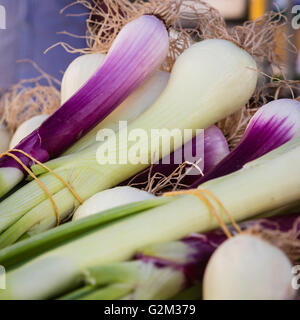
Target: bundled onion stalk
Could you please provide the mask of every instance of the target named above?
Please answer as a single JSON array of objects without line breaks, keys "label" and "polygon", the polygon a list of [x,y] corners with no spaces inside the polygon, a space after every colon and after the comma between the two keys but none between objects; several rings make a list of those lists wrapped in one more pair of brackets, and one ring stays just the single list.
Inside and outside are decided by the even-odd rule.
[{"label": "bundled onion stalk", "polygon": [[[161,65],[167,55],[169,42],[167,31],[162,21],[153,16],[145,15],[127,24],[121,31],[113,43],[105,60],[102,65],[83,87],[65,103],[37,129],[19,143],[15,148],[27,153],[39,161],[44,162],[59,155],[102,120],[120,104],[132,92]],[[25,168],[9,156],[5,156],[0,161],[0,196],[5,194],[24,178]],[[13,152],[27,167],[33,164],[32,160],[20,152]]]},{"label": "bundled onion stalk", "polygon": [[[99,164],[98,159],[103,160],[107,152],[113,159],[114,150],[119,150],[127,155],[139,142],[129,141],[127,147],[120,139],[122,132],[117,137],[111,136],[103,143],[88,148],[79,152],[48,163],[49,168],[54,169],[56,173],[69,182],[82,200],[86,200],[98,192],[117,185],[150,165],[154,153],[157,160],[165,156],[183,144],[182,138],[186,128],[190,129],[207,128],[216,122],[242,107],[252,95],[256,85],[257,79],[256,64],[253,58],[245,51],[229,41],[212,39],[196,43],[184,52],[177,60],[174,66],[167,86],[154,104],[129,125],[128,132],[134,129],[143,129],[149,138],[153,129],[165,129],[173,130],[174,143],[170,146],[170,140],[165,143],[167,148],[163,148],[161,139],[155,152],[149,142],[144,141],[140,154],[141,163],[111,163],[109,158],[105,158],[106,162]],[[56,214],[53,205],[47,196],[37,183],[33,181],[17,191],[12,195],[0,203],[0,231],[4,231],[0,238],[0,246],[4,247],[14,242],[27,232],[31,234],[43,231],[56,225]],[[39,175],[40,181],[46,185],[56,204],[61,219],[66,218],[79,204],[63,183],[50,173]],[[43,173],[44,169],[38,169],[35,173]],[[162,130],[162,139],[166,132]]]},{"label": "bundled onion stalk", "polygon": [[[104,225],[74,237],[72,242],[68,240],[58,243],[55,247],[32,259],[28,258],[21,265],[15,264],[7,274],[7,290],[0,292],[0,299],[43,299],[57,297],[80,286],[83,272],[89,268],[101,266],[130,259],[142,247],[168,241],[175,241],[183,238],[194,232],[206,232],[218,227],[218,221],[205,201],[194,195],[185,195],[176,197],[166,197],[169,201],[157,207],[134,214],[128,215],[112,224]],[[212,180],[200,186],[198,190],[208,190],[217,198],[230,213],[234,220],[241,221],[267,211],[292,203],[300,198],[300,183],[299,179],[300,169],[298,165],[300,153],[300,139],[296,138],[279,148],[256,160],[249,163],[242,169],[224,177]],[[99,214],[77,221],[69,223],[40,235],[36,236],[42,243],[44,238],[59,233],[62,237],[78,223],[85,223],[102,216]],[[34,247],[34,238],[22,241],[0,252],[1,257],[0,262],[5,266],[5,256],[10,254],[11,250],[17,250],[22,255],[22,244],[27,248]],[[231,221],[213,197],[208,197],[218,214],[226,223]],[[17,255],[11,255],[11,259],[16,259]],[[119,215],[122,215],[122,208],[119,208]]]},{"label": "bundled onion stalk", "polygon": [[[167,87],[153,106],[132,123],[130,129],[141,128],[157,128],[178,129],[189,128],[206,128],[240,108],[249,98],[254,89],[257,78],[255,62],[242,48],[259,58],[269,57],[273,60],[274,45],[273,38],[281,23],[270,23],[273,19],[273,15],[268,15],[256,22],[247,24],[241,28],[228,29],[220,14],[203,3],[204,11],[197,12],[203,19],[198,20],[197,28],[204,32],[201,39],[219,37],[228,40],[207,40],[193,46],[178,59]],[[91,22],[89,33],[89,42],[93,47],[94,51],[107,52],[117,33],[127,22],[143,14],[160,13],[168,26],[173,25],[174,37],[171,41],[167,63],[170,67],[179,54],[193,42],[188,32],[177,33],[174,21],[178,22],[182,19],[181,8],[189,7],[188,3],[178,3],[172,0],[168,0],[161,7],[161,2],[152,0],[146,4],[140,1],[133,4],[126,4],[121,0],[105,1],[105,6],[111,15],[111,20],[104,20],[100,26]],[[25,234],[34,234],[54,226],[57,219],[53,204],[36,183],[31,183],[0,204],[0,231],[6,231],[1,240],[0,245],[5,246],[15,241]],[[74,190],[82,200],[86,200],[98,192],[118,184],[145,169],[146,165],[99,165],[95,160],[96,146],[92,147],[75,155],[59,158],[47,164],[52,168],[64,179],[69,182]],[[44,169],[35,167],[34,171],[38,174],[56,203],[61,219],[68,217],[79,204],[63,184],[53,176],[44,174]],[[91,13],[91,17],[108,15],[96,4]],[[198,48],[205,47],[207,43],[217,43],[223,43],[220,49],[212,46],[209,50],[202,49],[202,53],[197,54]],[[144,150],[142,158],[153,158],[149,150]],[[265,45],[264,50],[256,46],[257,41]],[[99,37],[99,32],[104,32],[106,37]],[[157,153],[157,159],[166,155]],[[184,112],[188,115],[183,121],[182,116]],[[251,38],[245,43],[245,35]],[[101,146],[100,155],[105,150]],[[177,80],[177,76],[182,77],[181,81]],[[10,228],[17,220],[18,223]],[[218,22],[217,28],[214,21]]]}]

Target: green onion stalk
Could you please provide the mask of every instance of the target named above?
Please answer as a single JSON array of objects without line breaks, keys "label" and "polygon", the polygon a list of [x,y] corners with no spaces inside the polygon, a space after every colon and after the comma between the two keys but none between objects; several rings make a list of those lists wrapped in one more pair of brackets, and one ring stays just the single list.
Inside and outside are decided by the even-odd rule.
[{"label": "green onion stalk", "polygon": [[[19,264],[14,264],[9,267],[6,277],[7,281],[7,289],[0,292],[0,299],[48,299],[62,296],[82,286],[84,280],[82,275],[91,268],[117,263],[131,259],[141,248],[160,243],[179,240],[195,232],[205,233],[218,227],[218,221],[204,202],[194,195],[181,195],[183,196],[170,197],[170,201],[161,205],[114,221],[74,237],[70,240],[63,241],[52,248]],[[241,169],[229,175],[209,181],[198,188],[208,190],[217,197],[236,221],[241,221],[294,202],[300,199],[300,169],[299,165],[300,149],[300,138],[295,138],[281,147],[254,161],[250,162]],[[219,216],[227,223],[231,222],[226,214],[214,199],[209,198]],[[5,249],[6,255],[19,243]],[[44,233],[40,237],[46,236],[50,231],[54,232],[58,228]],[[33,239],[20,241],[19,245]],[[66,224],[71,228],[74,222]],[[4,265],[0,258],[0,263]]]}]

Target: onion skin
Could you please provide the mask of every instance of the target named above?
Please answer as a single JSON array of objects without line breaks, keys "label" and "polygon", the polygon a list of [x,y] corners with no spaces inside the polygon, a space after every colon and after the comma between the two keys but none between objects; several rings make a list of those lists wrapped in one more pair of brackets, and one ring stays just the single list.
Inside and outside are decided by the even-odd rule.
[{"label": "onion skin", "polygon": [[[186,143],[183,147],[178,149],[168,157],[165,157],[171,162],[168,164],[162,159],[152,166],[151,171],[151,176],[160,173],[166,176],[170,175],[178,168],[179,164],[175,161],[178,157],[178,154],[183,161],[182,163],[186,161],[194,163],[196,161],[192,157],[192,151],[199,153],[204,146],[204,154],[199,156],[204,158],[196,165],[201,169],[203,173],[207,172],[213,168],[225,157],[229,154],[229,147],[226,139],[220,129],[219,129],[214,125],[204,130],[204,133],[197,134],[193,139]],[[147,182],[150,169],[129,179],[119,185],[127,185],[131,181],[134,183],[143,183]],[[197,170],[197,174],[189,175],[185,176],[180,182],[186,185],[192,185],[196,180],[197,182],[202,173],[196,169],[193,170]],[[186,153],[188,156],[187,158],[184,151],[190,151]],[[196,160],[202,159],[200,158]]]},{"label": "onion skin", "polygon": [[204,173],[208,172],[218,164],[222,160],[229,154],[229,147],[226,139],[221,130],[214,125],[204,131],[204,166],[203,171]]},{"label": "onion skin", "polygon": [[[94,127],[110,113],[162,64],[167,54],[169,41],[167,30],[161,21],[155,17],[145,15],[127,24],[120,32],[109,51],[103,64],[84,86],[38,128],[15,147],[28,153],[39,161],[44,162],[59,155]],[[24,173],[24,169],[14,160],[8,157],[3,157],[0,162],[1,169],[8,167],[15,167]],[[29,168],[33,162],[23,155],[17,154],[23,163]],[[14,186],[8,185],[1,187],[1,196]]]}]

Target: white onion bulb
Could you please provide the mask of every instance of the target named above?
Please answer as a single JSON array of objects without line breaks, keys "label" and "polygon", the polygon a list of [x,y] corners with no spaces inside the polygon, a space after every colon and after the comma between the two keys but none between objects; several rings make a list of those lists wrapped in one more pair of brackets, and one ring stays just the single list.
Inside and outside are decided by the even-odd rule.
[{"label": "white onion bulb", "polygon": [[41,114],[43,115],[38,115],[31,118],[22,123],[17,129],[12,138],[10,142],[9,148],[11,149],[15,147],[18,143],[26,137],[41,125],[49,116],[50,115]]},{"label": "white onion bulb", "polygon": [[139,189],[127,186],[123,186],[121,187],[117,187],[100,192],[96,194],[84,202],[75,212],[73,216],[73,220],[77,220],[115,207],[123,205],[140,201],[147,200],[155,198],[155,196],[145,191],[139,190]]},{"label": "white onion bulb", "polygon": [[106,55],[98,53],[94,54],[88,54],[80,56],[74,60],[72,62],[68,67],[65,72],[62,80],[61,89],[61,104],[63,104],[83,86],[96,71],[102,64],[106,56]]},{"label": "white onion bulb", "polygon": [[277,300],[292,299],[295,293],[292,287],[292,266],[290,261],[283,251],[263,240],[255,236],[247,235],[237,235],[223,243],[214,253],[209,262],[205,272],[203,284],[203,296],[205,300]]}]

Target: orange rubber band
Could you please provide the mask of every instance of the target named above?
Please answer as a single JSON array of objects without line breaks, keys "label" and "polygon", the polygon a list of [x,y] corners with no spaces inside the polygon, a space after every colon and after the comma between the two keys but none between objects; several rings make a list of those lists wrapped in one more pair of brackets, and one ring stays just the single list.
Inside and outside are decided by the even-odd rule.
[{"label": "orange rubber band", "polygon": [[18,157],[13,154],[9,152],[7,152],[0,155],[0,158],[4,156],[8,156],[12,158],[23,167],[24,170],[37,182],[49,198],[54,208],[57,220],[57,225],[61,224],[60,223],[60,217],[58,209],[56,204],[52,196],[46,187],[32,172]]},{"label": "orange rubber band", "polygon": [[62,182],[79,202],[80,204],[84,203],[80,197],[72,187],[60,176],[52,170],[30,155],[22,150],[17,149],[13,149],[1,154],[0,153],[0,158],[5,157],[3,156],[8,156],[14,159],[17,163],[21,165],[24,170],[37,182],[49,198],[54,208],[56,216],[57,222],[57,227],[60,223],[60,216],[57,205],[56,204],[52,196],[43,182],[39,179],[37,177],[17,156],[11,153],[12,152],[18,152],[26,156],[30,159],[36,163],[40,165],[50,173],[52,174]]},{"label": "orange rubber band", "polygon": [[[204,194],[203,190],[197,189],[190,189],[192,190],[187,190],[170,192],[164,193],[163,196],[169,196],[184,195],[189,194],[193,195],[197,197],[205,203],[209,210],[212,214],[217,220],[225,235],[229,238],[233,237],[228,228],[220,216],[219,216],[211,202]],[[225,209],[224,207],[219,200],[217,202],[221,204],[221,207]],[[214,198],[216,198],[215,195]]]},{"label": "orange rubber band", "polygon": [[68,183],[60,176],[54,171],[30,155],[22,150],[17,149],[13,149],[9,151],[11,151],[18,152],[26,156],[30,159],[35,162],[46,170],[50,173],[52,174],[64,184],[73,195],[79,202],[81,205],[83,202],[83,201],[79,195],[77,193],[70,185],[69,183]]},{"label": "orange rubber band", "polygon": [[230,214],[228,210],[226,209],[222,203],[213,193],[206,189],[200,189],[201,191],[205,193],[213,199],[220,207],[229,219],[234,227],[238,233],[241,233],[242,231],[241,229]]}]

